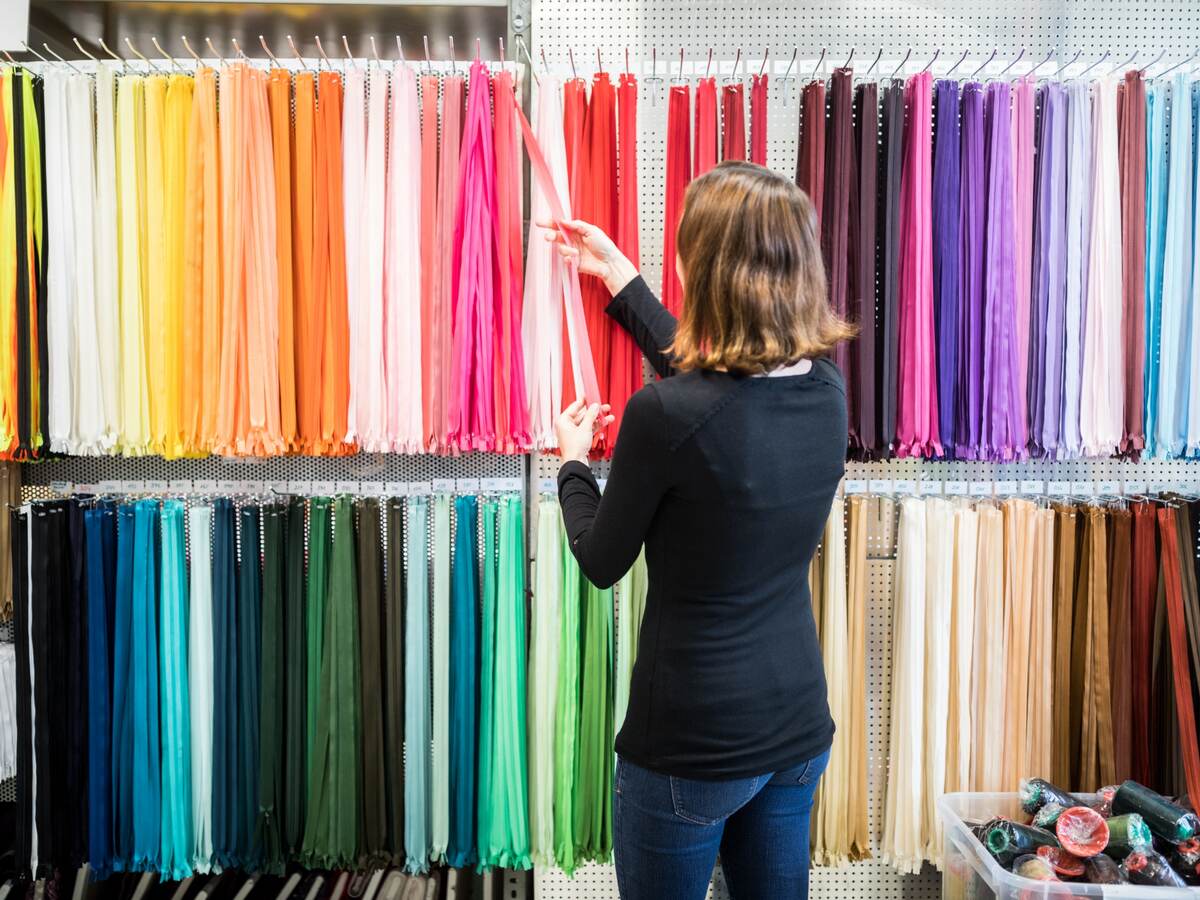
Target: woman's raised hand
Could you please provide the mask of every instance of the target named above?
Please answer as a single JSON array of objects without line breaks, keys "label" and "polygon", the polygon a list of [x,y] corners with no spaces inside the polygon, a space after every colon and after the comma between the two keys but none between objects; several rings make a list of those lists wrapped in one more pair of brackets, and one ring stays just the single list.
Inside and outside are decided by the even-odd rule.
[{"label": "woman's raised hand", "polygon": [[558,222],[544,221],[536,223],[544,229],[545,239],[555,244],[558,251],[564,258],[576,263],[581,273],[596,276],[603,280],[611,294],[616,294],[638,274],[636,269],[617,247],[613,240],[598,226],[579,220],[563,220]]}]

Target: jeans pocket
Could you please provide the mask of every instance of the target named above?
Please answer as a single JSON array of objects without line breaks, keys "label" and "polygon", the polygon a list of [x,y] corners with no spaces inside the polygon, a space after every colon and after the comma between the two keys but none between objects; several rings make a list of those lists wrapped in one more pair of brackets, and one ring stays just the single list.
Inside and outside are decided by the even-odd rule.
[{"label": "jeans pocket", "polygon": [[721,821],[735,813],[755,796],[762,780],[758,777],[728,781],[701,781],[671,776],[670,781],[672,801],[676,816],[694,824],[709,826]]}]

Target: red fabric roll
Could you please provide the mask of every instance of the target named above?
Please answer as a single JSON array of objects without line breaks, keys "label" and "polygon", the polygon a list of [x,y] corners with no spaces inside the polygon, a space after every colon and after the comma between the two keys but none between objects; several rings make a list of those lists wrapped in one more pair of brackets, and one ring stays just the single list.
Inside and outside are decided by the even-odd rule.
[{"label": "red fabric roll", "polygon": [[740,82],[733,84],[727,84],[722,87],[722,160],[746,160],[744,97],[744,84]]},{"label": "red fabric roll", "polygon": [[1146,103],[1145,84],[1140,70],[1132,69],[1125,73],[1124,83],[1120,85],[1118,107],[1119,160],[1122,232],[1121,240],[1123,293],[1122,337],[1125,350],[1125,385],[1124,428],[1119,450],[1122,455],[1138,458],[1145,445],[1143,415],[1145,248],[1146,148]]},{"label": "red fabric roll", "polygon": [[[1155,508],[1151,503],[1141,502],[1133,505],[1132,585],[1130,630],[1131,644],[1131,704],[1136,720],[1144,723],[1157,721],[1155,706],[1159,701],[1153,689],[1153,674],[1152,669],[1155,617],[1158,589],[1159,554],[1157,549]],[[1151,727],[1134,728],[1132,751],[1132,779],[1144,784],[1151,785],[1154,771],[1151,750]]]},{"label": "red fabric roll", "polygon": [[[617,93],[618,117],[618,179],[616,245],[636,268],[640,268],[639,249],[637,155],[637,82],[634,75],[622,73]],[[610,367],[608,379],[609,394],[607,400],[611,404],[614,421],[610,428],[610,436],[618,436],[625,407],[629,398],[643,383],[642,357],[634,341],[622,328],[610,321],[609,325],[611,344]],[[609,440],[606,455],[610,455],[615,441]]]},{"label": "red fabric roll", "polygon": [[750,104],[750,161],[759,165],[766,166],[767,152],[767,118],[768,96],[768,76],[755,74],[752,78]]},{"label": "red fabric roll", "polygon": [[804,87],[801,104],[801,118],[796,176],[796,183],[808,194],[818,219],[822,218],[825,175],[825,100],[826,88],[824,82],[812,81]]},{"label": "red fabric roll", "polygon": [[699,80],[696,91],[695,124],[694,177],[699,177],[716,165],[717,159],[717,106],[715,77],[706,77]]},{"label": "red fabric roll", "polygon": [[667,136],[666,184],[662,281],[662,302],[671,313],[677,316],[681,313],[683,293],[675,268],[676,252],[676,235],[687,185],[691,179],[690,102],[690,87],[684,84],[671,86],[668,111]]},{"label": "red fabric roll", "polygon": [[1200,802],[1200,751],[1198,747],[1191,670],[1185,614],[1181,566],[1186,559],[1186,565],[1192,565],[1186,553],[1180,553],[1180,537],[1176,521],[1176,513],[1187,514],[1170,507],[1160,507],[1157,512],[1162,546],[1161,571],[1165,586],[1164,594],[1168,621],[1176,713],[1178,723],[1179,747],[1184,769],[1188,798],[1195,809]]},{"label": "red fabric roll", "polygon": [[[588,108],[587,86],[585,80],[576,78],[565,82],[563,86],[563,121],[569,189],[570,215],[575,218],[585,218],[583,196],[587,180],[587,155],[584,140],[584,133]],[[564,320],[562,341],[563,376],[562,380],[563,390],[562,401],[565,408],[576,399],[574,380],[571,365],[570,342],[566,324]],[[596,371],[602,396],[607,395],[606,371],[598,367]],[[587,296],[583,285],[587,279],[580,276],[581,288]]]},{"label": "red fabric roll", "polygon": [[1095,810],[1083,806],[1066,809],[1059,817],[1055,825],[1055,830],[1062,848],[1077,858],[1090,858],[1102,852],[1108,844],[1109,830],[1105,819]]}]

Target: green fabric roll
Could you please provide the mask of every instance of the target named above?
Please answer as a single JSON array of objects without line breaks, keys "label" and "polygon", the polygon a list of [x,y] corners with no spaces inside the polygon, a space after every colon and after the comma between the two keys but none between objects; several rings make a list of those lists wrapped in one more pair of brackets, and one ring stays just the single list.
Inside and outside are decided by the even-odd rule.
[{"label": "green fabric roll", "polygon": [[568,876],[573,874],[579,862],[575,840],[575,796],[576,742],[579,725],[580,608],[582,575],[564,532],[561,547],[562,571],[561,614],[561,632],[555,719],[556,740],[554,756],[554,847],[557,864]]},{"label": "green fabric roll", "polygon": [[477,798],[477,850],[480,866],[487,868],[492,854],[492,839],[494,756],[493,721],[494,712],[496,615],[499,574],[498,500],[488,498],[482,503],[481,515],[484,537],[484,553],[482,583],[482,611],[480,635],[480,699]]},{"label": "green fabric roll", "polygon": [[322,497],[311,499],[309,513],[308,566],[305,591],[306,625],[306,700],[305,785],[311,785],[319,701],[322,654],[325,632],[325,602],[332,537],[330,525],[331,499]]},{"label": "green fabric roll", "polygon": [[364,499],[357,502],[356,541],[358,572],[358,601],[361,666],[360,685],[362,717],[362,851],[369,867],[387,862],[387,810],[386,806],[383,693],[383,641],[381,599],[382,572],[380,511],[378,500]]},{"label": "green fabric roll", "polygon": [[282,722],[285,706],[285,669],[283,614],[283,587],[286,541],[283,509],[276,506],[265,506],[262,511],[262,597],[261,620],[259,783],[259,800],[256,833],[256,844],[262,871],[273,874],[283,873],[284,865],[280,815],[283,795]]},{"label": "green fabric roll", "polygon": [[405,862],[404,845],[404,686],[405,570],[404,561],[405,531],[404,527],[405,507],[403,498],[388,498],[386,508],[387,549],[386,554],[386,600],[384,610],[386,676],[384,694],[388,830],[387,846],[394,864],[401,865]]},{"label": "green fabric roll", "polygon": [[534,561],[529,671],[528,720],[530,763],[529,779],[531,850],[535,865],[540,867],[553,866],[555,862],[554,838],[555,706],[557,689],[559,646],[561,637],[562,571],[562,529],[557,497],[545,495],[538,504],[536,555]]},{"label": "green fabric roll", "polygon": [[580,859],[606,863],[611,859],[612,837],[613,718],[614,706],[612,675],[613,640],[612,589],[602,590],[585,581],[581,631],[582,659],[579,721],[575,787],[575,842]]},{"label": "green fabric roll", "polygon": [[285,687],[283,785],[282,840],[288,858],[298,855],[302,846],[307,784],[307,676],[305,562],[307,500],[295,496],[289,502],[287,511],[285,580],[283,608],[285,637],[284,656]]},{"label": "green fabric roll", "polygon": [[358,863],[358,843],[361,811],[360,716],[358,685],[361,677],[358,644],[358,595],[351,499],[341,496],[332,503],[332,532],[325,603],[325,625],[320,676],[320,687],[310,789],[309,810],[303,852],[310,868],[352,868]]}]

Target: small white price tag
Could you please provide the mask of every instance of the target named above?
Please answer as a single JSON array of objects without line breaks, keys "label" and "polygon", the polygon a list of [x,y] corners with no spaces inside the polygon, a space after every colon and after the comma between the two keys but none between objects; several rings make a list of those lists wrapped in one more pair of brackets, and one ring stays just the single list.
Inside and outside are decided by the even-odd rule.
[{"label": "small white price tag", "polygon": [[870,494],[885,495],[892,493],[892,481],[889,479],[869,479],[868,485]]},{"label": "small white price tag", "polygon": [[74,487],[75,492],[79,494],[95,494],[99,492],[97,484],[76,484]]},{"label": "small white price tag", "polygon": [[1020,483],[1020,493],[1026,495],[1040,495],[1045,493],[1045,483],[1040,480],[1022,480]]},{"label": "small white price tag", "polygon": [[178,494],[190,494],[193,490],[193,483],[190,479],[170,480],[169,487],[170,492]]},{"label": "small white price tag", "polygon": [[968,482],[964,481],[947,481],[945,484],[945,493],[951,495],[964,495],[968,494],[969,490]]},{"label": "small white price tag", "polygon": [[336,492],[339,494],[357,494],[359,491],[359,481],[336,481]]},{"label": "small white price tag", "polygon": [[480,478],[460,478],[456,480],[455,487],[457,493],[467,495],[480,493]]},{"label": "small white price tag", "polygon": [[285,480],[268,480],[263,483],[266,491],[281,495],[289,493],[289,482]]},{"label": "small white price tag", "polygon": [[307,496],[312,493],[313,482],[310,480],[292,480],[287,483],[287,489],[289,493],[299,496]]},{"label": "small white price tag", "polygon": [[994,486],[992,482],[982,482],[974,481],[969,484],[969,492],[971,496],[978,496],[989,497],[993,495]]},{"label": "small white price tag", "polygon": [[256,495],[265,493],[265,482],[261,480],[246,480],[239,482],[242,492],[249,494]]},{"label": "small white price tag", "polygon": [[501,479],[489,477],[481,478],[481,491],[484,493],[499,493],[502,489],[500,485]]},{"label": "small white price tag", "polygon": [[1018,494],[1018,482],[1015,480],[1000,480],[995,483],[995,494],[1009,496]]},{"label": "small white price tag", "polygon": [[501,491],[508,493],[521,493],[523,489],[523,481],[518,477],[508,477],[500,479],[501,485]]},{"label": "small white price tag", "polygon": [[1147,482],[1143,481],[1126,481],[1124,484],[1124,489],[1126,493],[1137,495],[1146,495],[1149,491],[1149,487]]},{"label": "small white price tag", "polygon": [[329,497],[337,493],[337,482],[321,480],[321,481],[314,480],[311,484],[312,492],[315,496]]},{"label": "small white price tag", "polygon": [[868,485],[865,480],[850,480],[848,479],[843,482],[845,494],[862,494],[867,493]]},{"label": "small white price tag", "polygon": [[377,481],[364,481],[360,483],[360,492],[363,496],[378,497],[383,495],[384,491],[384,483]]},{"label": "small white price tag", "polygon": [[73,489],[72,483],[68,481],[57,480],[51,482],[49,486],[51,491],[59,495],[63,496],[71,494]]},{"label": "small white price tag", "polygon": [[235,480],[221,480],[216,484],[220,492],[228,494],[240,493],[242,482]]},{"label": "small white price tag", "polygon": [[218,492],[218,481],[207,479],[193,480],[193,491],[202,494],[214,494]]},{"label": "small white price tag", "polygon": [[939,480],[922,480],[919,485],[919,493],[923,496],[937,496],[944,494],[944,483]]},{"label": "small white price tag", "polygon": [[894,493],[898,495],[916,495],[917,491],[917,482],[914,480],[903,480],[897,479],[894,483]]},{"label": "small white price tag", "polygon": [[419,482],[411,482],[408,486],[408,495],[420,497],[422,496],[427,497],[433,495],[433,484],[429,481],[423,481]]},{"label": "small white price tag", "polygon": [[1102,496],[1120,496],[1122,492],[1119,481],[1099,481],[1096,487],[1098,494]]},{"label": "small white price tag", "polygon": [[1095,482],[1089,481],[1077,481],[1072,483],[1072,493],[1081,496],[1094,496],[1096,493],[1096,486]]},{"label": "small white price tag", "polygon": [[545,494],[557,494],[557,480],[554,478],[543,478],[539,480],[539,492]]},{"label": "small white price tag", "polygon": [[149,493],[166,493],[168,489],[168,482],[161,480],[146,480],[144,483],[144,490]]},{"label": "small white price tag", "polygon": [[454,479],[440,478],[432,480],[433,493],[440,494],[454,493],[456,488],[456,483]]},{"label": "small white price tag", "polygon": [[119,482],[121,492],[132,494],[145,492],[145,482],[141,480],[127,480]]},{"label": "small white price tag", "polygon": [[1047,493],[1053,496],[1064,496],[1070,494],[1071,487],[1069,482],[1061,481],[1050,481],[1047,485]]},{"label": "small white price tag", "polygon": [[403,497],[408,495],[408,487],[407,483],[401,482],[386,482],[384,485],[384,495],[391,497]]}]

